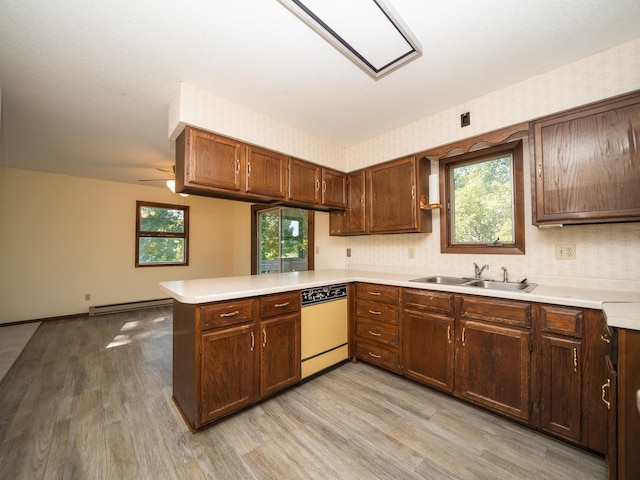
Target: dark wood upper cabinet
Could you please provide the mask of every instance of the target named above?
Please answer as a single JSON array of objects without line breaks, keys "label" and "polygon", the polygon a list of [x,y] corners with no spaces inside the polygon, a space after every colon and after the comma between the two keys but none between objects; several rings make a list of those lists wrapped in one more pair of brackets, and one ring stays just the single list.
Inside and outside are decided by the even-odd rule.
[{"label": "dark wood upper cabinet", "polygon": [[195,189],[218,189],[233,192],[241,192],[244,188],[244,176],[246,156],[246,146],[234,140],[187,126],[176,142],[176,190],[191,192]]},{"label": "dark wood upper cabinet", "polygon": [[310,203],[320,203],[320,167],[314,164],[293,158],[289,158],[289,189],[288,196],[289,200]]},{"label": "dark wood upper cabinet", "polygon": [[347,215],[348,229],[350,234],[360,234],[366,232],[366,170],[359,170],[348,174],[347,183]]},{"label": "dark wood upper cabinet", "polygon": [[341,172],[325,168],[322,168],[322,205],[344,209],[346,206],[346,174]]},{"label": "dark wood upper cabinet", "polygon": [[534,195],[533,208],[533,221],[534,225],[553,224],[572,224],[640,221],[640,96],[640,92],[626,95],[588,105],[536,120],[531,124],[530,135],[532,142],[532,178]]},{"label": "dark wood upper cabinet", "polygon": [[261,148],[253,146],[247,146],[246,177],[246,191],[253,194],[264,195],[276,198],[285,198],[288,174],[287,161],[287,157],[281,154]]},{"label": "dark wood upper cabinet", "polygon": [[348,174],[346,178],[346,210],[342,211],[332,211],[330,215],[330,235],[340,236],[347,235],[358,235],[367,233],[366,216],[366,170],[362,169]]},{"label": "dark wood upper cabinet", "polygon": [[408,157],[373,166],[368,169],[367,200],[368,229],[369,233],[390,233],[431,232],[431,211],[420,210],[419,203],[420,194],[427,192],[428,172],[425,166],[429,165],[428,160],[414,157]]},{"label": "dark wood upper cabinet", "polygon": [[257,203],[282,205],[323,211],[344,210],[346,205],[346,174],[297,159],[291,159],[284,154],[187,126],[176,140],[176,192]]}]

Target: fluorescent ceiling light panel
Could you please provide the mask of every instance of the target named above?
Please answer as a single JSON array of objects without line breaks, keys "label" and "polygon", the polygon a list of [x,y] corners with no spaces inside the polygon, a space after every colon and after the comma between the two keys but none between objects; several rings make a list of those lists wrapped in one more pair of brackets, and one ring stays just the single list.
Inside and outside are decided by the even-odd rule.
[{"label": "fluorescent ceiling light panel", "polygon": [[392,8],[382,0],[277,0],[363,70],[375,79],[377,79],[416,58],[422,54],[420,45]]}]

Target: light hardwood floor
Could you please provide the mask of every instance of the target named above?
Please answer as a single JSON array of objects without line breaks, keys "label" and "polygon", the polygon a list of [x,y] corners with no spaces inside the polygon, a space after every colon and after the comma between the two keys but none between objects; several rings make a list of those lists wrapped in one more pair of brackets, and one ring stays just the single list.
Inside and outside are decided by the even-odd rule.
[{"label": "light hardwood floor", "polygon": [[549,438],[444,395],[365,364],[347,364],[195,434],[190,433],[171,400],[171,309],[164,307],[123,314],[43,322],[0,384],[0,479],[108,479],[360,479],[605,479],[603,459]]}]

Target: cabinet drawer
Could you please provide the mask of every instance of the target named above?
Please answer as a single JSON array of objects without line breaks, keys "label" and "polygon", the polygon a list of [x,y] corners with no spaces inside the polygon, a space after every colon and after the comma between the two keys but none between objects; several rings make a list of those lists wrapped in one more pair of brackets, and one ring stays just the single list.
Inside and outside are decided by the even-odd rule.
[{"label": "cabinet drawer", "polygon": [[541,330],[545,332],[581,338],[582,334],[583,312],[579,309],[561,307],[557,306],[542,305],[539,306]]},{"label": "cabinet drawer", "polygon": [[531,326],[531,304],[523,302],[501,300],[493,298],[489,299],[467,296],[460,296],[461,307],[460,310],[462,318],[481,320],[496,323],[518,326],[527,328]]},{"label": "cabinet drawer", "polygon": [[422,309],[448,314],[452,314],[454,305],[454,294],[437,292],[428,290],[414,289],[404,289],[403,296],[403,304],[405,308]]},{"label": "cabinet drawer", "polygon": [[400,371],[399,353],[395,350],[382,347],[383,346],[362,342],[356,342],[356,357],[362,360],[391,370],[396,372]]},{"label": "cabinet drawer", "polygon": [[397,325],[399,322],[398,307],[387,305],[381,303],[358,300],[356,306],[356,314],[358,317],[362,317],[381,322],[393,324]]},{"label": "cabinet drawer", "polygon": [[300,291],[295,291],[282,294],[271,295],[260,298],[260,314],[261,318],[265,318],[290,313],[298,312],[300,309]]},{"label": "cabinet drawer", "polygon": [[205,330],[248,322],[253,320],[253,299],[244,299],[235,301],[222,302],[200,306],[200,314],[201,330]]},{"label": "cabinet drawer", "polygon": [[384,303],[397,305],[399,297],[399,288],[390,286],[362,283],[358,283],[356,286],[356,294],[357,298]]},{"label": "cabinet drawer", "polygon": [[356,323],[356,336],[366,340],[399,348],[399,335],[398,331],[381,327],[375,324],[358,321]]}]

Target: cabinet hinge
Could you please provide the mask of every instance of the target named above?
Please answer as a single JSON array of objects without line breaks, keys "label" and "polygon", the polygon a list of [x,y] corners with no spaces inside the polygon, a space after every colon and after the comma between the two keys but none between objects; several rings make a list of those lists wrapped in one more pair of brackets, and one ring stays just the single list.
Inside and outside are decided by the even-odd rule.
[{"label": "cabinet hinge", "polygon": [[190,164],[188,164],[187,167],[187,175],[190,175]]},{"label": "cabinet hinge", "polygon": [[533,402],[530,402],[529,411],[530,415],[533,411]]},{"label": "cabinet hinge", "polygon": [[202,346],[200,343],[199,348],[199,353],[201,356],[202,352]]},{"label": "cabinet hinge", "polygon": [[529,346],[530,353],[533,353],[533,341],[530,341]]},{"label": "cabinet hinge", "polygon": [[202,405],[200,402],[198,405],[198,414],[201,418],[202,414]]}]

